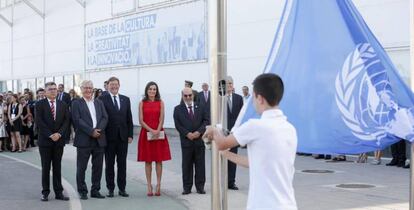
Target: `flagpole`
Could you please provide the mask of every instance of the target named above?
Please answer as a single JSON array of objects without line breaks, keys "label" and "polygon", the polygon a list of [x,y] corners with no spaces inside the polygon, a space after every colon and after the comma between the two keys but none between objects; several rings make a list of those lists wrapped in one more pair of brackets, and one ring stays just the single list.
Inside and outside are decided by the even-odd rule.
[{"label": "flagpole", "polygon": [[[211,125],[216,125],[220,124],[223,126],[227,125],[226,121],[226,115],[227,107],[225,101],[227,98],[219,95],[219,81],[224,79],[227,73],[227,47],[226,43],[227,37],[226,31],[227,27],[226,10],[227,0],[209,0],[208,3],[208,20],[209,28],[208,26],[209,36],[209,64],[211,75],[211,108],[210,112],[211,116]],[[217,146],[213,140],[212,145],[212,167],[211,171],[212,175],[211,188],[211,210],[227,210],[227,185],[221,183],[227,183],[227,166],[226,162],[221,159]],[[224,177],[219,176],[224,174]]]},{"label": "flagpole", "polygon": [[[414,90],[414,4],[413,0],[411,0],[410,3],[410,80],[411,90]],[[410,197],[409,208],[410,210],[414,210],[414,160],[413,162],[414,158],[413,159],[414,153],[414,142],[412,142],[411,145],[410,169]]]}]

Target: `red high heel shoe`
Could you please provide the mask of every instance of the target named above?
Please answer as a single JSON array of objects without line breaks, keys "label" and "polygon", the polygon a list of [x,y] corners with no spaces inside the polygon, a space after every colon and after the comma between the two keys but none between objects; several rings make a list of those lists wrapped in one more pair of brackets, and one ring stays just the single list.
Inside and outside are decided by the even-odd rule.
[{"label": "red high heel shoe", "polygon": [[147,191],[147,196],[150,197],[154,195],[152,191],[152,189],[153,191],[152,186],[150,186],[149,191],[148,193]]},{"label": "red high heel shoe", "polygon": [[161,196],[160,187],[158,184],[156,188],[157,190],[155,194],[155,196]]}]

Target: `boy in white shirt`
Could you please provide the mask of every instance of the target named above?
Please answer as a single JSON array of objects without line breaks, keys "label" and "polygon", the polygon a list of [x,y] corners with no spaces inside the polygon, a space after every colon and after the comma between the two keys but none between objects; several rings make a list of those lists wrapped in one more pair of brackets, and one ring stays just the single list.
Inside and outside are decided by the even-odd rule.
[{"label": "boy in white shirt", "polygon": [[[297,143],[296,129],[286,120],[286,118],[278,107],[279,103],[282,99],[284,87],[281,78],[275,74],[267,73],[258,76],[253,83],[253,98],[256,112],[261,115],[261,119],[251,119],[243,124],[239,127],[233,129],[232,134],[226,137],[222,135],[220,129],[209,127],[204,136],[215,141],[219,150],[223,150],[222,155],[231,161],[237,164],[245,167],[249,167],[250,179],[247,207],[248,210],[297,210],[293,187],[294,165]],[[247,145],[248,157],[243,156],[229,152],[226,150],[239,145]]]}]

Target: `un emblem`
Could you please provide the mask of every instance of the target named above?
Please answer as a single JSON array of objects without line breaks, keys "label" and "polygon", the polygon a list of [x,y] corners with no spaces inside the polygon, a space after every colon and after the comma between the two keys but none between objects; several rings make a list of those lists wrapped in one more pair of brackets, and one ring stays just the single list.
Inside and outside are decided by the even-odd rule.
[{"label": "un emblem", "polygon": [[414,124],[413,109],[409,109],[400,107],[395,99],[389,79],[386,71],[375,51],[369,43],[363,43],[358,45],[347,57],[343,65],[342,69],[338,74],[335,81],[336,97],[336,103],[342,115],[343,120],[354,136],[365,141],[376,141],[377,146],[381,144],[381,139],[386,138],[403,138],[409,140],[414,139]]}]

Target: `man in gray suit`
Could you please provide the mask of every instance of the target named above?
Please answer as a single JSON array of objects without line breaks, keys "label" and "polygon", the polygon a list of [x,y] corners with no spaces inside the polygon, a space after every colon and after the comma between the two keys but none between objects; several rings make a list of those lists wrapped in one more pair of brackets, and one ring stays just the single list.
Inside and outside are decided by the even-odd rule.
[{"label": "man in gray suit", "polygon": [[92,156],[92,180],[91,197],[98,198],[106,198],[99,193],[100,187],[100,183],[102,175],[103,161],[105,149],[107,144],[105,136],[105,129],[108,122],[108,116],[102,101],[93,99],[93,83],[88,80],[82,82],[81,89],[83,97],[72,102],[72,115],[75,132],[74,146],[77,147],[77,171],[76,178],[78,191],[81,199],[85,200],[89,198],[87,196],[88,190],[85,181],[85,174],[90,156]]}]

